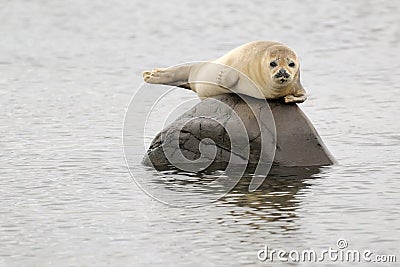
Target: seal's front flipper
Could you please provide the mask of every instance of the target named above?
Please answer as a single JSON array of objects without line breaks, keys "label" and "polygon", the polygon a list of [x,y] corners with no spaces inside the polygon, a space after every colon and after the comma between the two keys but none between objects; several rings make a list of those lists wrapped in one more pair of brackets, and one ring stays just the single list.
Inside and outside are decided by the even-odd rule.
[{"label": "seal's front flipper", "polygon": [[293,87],[288,95],[284,97],[284,102],[287,103],[300,103],[304,102],[307,98],[307,94],[306,91],[302,85],[300,81],[300,70],[297,75],[298,75],[297,80]]},{"label": "seal's front flipper", "polygon": [[307,98],[307,96],[306,95],[296,96],[292,95],[288,95],[284,97],[285,104],[286,103],[300,103],[304,102]]},{"label": "seal's front flipper", "polygon": [[228,89],[230,89],[238,83],[240,77],[238,71],[234,69],[229,67],[225,67],[219,71],[217,78],[217,84]]}]

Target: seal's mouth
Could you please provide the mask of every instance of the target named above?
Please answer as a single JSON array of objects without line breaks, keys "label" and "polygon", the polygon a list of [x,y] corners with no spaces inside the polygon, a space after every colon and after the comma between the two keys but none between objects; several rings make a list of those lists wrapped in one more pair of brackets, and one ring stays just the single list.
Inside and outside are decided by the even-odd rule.
[{"label": "seal's mouth", "polygon": [[290,82],[290,78],[280,77],[274,77],[276,76],[273,77],[274,83],[281,85],[282,85],[286,84]]}]

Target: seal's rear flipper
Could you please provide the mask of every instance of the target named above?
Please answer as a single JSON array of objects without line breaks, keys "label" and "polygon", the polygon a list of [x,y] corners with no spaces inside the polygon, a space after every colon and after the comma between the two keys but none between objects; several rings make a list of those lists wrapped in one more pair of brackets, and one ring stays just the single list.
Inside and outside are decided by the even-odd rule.
[{"label": "seal's rear flipper", "polygon": [[143,72],[143,77],[145,82],[153,84],[163,84],[167,85],[183,87],[184,88],[188,88],[188,84],[187,86],[191,66],[185,65],[186,66],[181,66],[169,68],[159,68],[148,71]]}]

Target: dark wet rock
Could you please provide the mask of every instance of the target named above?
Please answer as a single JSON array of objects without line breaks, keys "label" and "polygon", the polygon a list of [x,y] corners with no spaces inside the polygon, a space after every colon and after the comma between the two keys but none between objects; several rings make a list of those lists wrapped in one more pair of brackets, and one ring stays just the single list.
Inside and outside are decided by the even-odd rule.
[{"label": "dark wet rock", "polygon": [[[255,167],[259,162],[262,149],[267,153],[274,165],[287,166],[319,166],[332,165],[334,160],[310,121],[296,104],[285,104],[278,102],[268,102],[250,97],[227,94],[205,99],[174,121],[155,137],[143,160],[144,165],[164,168],[169,165],[185,160],[201,162],[201,159],[212,162],[208,169],[224,169],[230,160],[238,164],[248,164]],[[272,147],[276,148],[274,156]],[[272,112],[273,118],[269,111],[268,106]]]}]

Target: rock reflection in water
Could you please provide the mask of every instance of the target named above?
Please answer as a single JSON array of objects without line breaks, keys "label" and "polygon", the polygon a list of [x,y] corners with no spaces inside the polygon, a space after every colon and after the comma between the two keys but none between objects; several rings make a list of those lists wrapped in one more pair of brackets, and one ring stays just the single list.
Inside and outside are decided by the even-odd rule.
[{"label": "rock reflection in water", "polygon": [[297,210],[301,203],[301,190],[311,187],[311,180],[319,178],[318,174],[324,167],[287,167],[273,166],[267,177],[259,188],[254,192],[249,192],[249,185],[254,175],[248,173],[244,174],[237,184],[231,186],[234,188],[217,200],[224,188],[216,186],[210,188],[210,184],[218,179],[222,180],[221,184],[227,185],[230,178],[222,171],[213,171],[194,173],[183,172],[175,169],[163,170],[161,176],[153,179],[144,185],[148,190],[150,194],[161,200],[173,205],[181,203],[186,203],[200,201],[204,200],[203,205],[214,197],[218,206],[232,206],[236,207],[229,212],[232,216],[236,216],[238,220],[247,220],[248,224],[255,228],[259,228],[261,224],[279,221],[287,221],[281,226],[288,230],[292,230],[297,228],[289,222],[294,222],[297,216]]},{"label": "rock reflection in water", "polygon": [[[280,221],[287,222],[281,226],[283,231],[288,231],[298,229],[294,223],[297,216],[297,210],[301,204],[300,191],[311,186],[310,180],[320,178],[317,174],[321,171],[322,167],[282,167],[274,166],[271,170],[267,178],[256,192],[248,192],[248,186],[251,179],[251,175],[243,177],[233,190],[220,200],[220,205],[235,205],[235,209],[232,209],[231,213],[238,221],[242,220],[246,220],[250,226],[256,229],[261,228],[261,224]],[[236,209],[240,207],[244,209]]]}]

